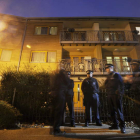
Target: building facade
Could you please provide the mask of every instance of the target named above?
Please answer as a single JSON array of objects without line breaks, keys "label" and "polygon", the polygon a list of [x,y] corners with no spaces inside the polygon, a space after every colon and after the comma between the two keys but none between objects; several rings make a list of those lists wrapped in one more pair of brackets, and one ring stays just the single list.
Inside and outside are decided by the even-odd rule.
[{"label": "building facade", "polygon": [[8,15],[0,14],[0,59],[1,71],[7,68],[14,68],[18,71],[24,70],[25,68],[29,68],[40,71],[45,70],[49,72],[58,69],[62,67],[70,71],[75,82],[74,92],[75,92],[74,98],[75,108],[83,108],[83,95],[81,91],[81,82],[86,76],[86,70],[90,69],[94,71],[94,77],[98,79],[100,86],[102,85],[106,77],[106,73],[104,67],[105,63],[110,63],[114,64],[116,71],[124,75],[131,73],[131,68],[129,62],[127,62],[127,58],[131,57],[133,59],[140,59],[140,46],[139,44],[140,38],[135,29],[139,30],[140,26],[140,18],[112,17],[79,17],[47,18],[29,18],[19,17]]}]

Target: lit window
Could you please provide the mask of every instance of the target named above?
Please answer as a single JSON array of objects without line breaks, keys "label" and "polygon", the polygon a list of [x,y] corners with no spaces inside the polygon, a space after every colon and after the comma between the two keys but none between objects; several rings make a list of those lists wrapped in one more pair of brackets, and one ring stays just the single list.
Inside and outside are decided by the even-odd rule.
[{"label": "lit window", "polygon": [[46,52],[32,52],[31,61],[32,62],[46,62]]},{"label": "lit window", "polygon": [[108,64],[112,64],[112,57],[106,57],[107,62]]},{"label": "lit window", "polygon": [[10,61],[12,53],[12,51],[8,50],[2,50],[1,55],[1,61]]},{"label": "lit window", "polygon": [[50,33],[48,34],[53,35],[57,35],[57,27],[50,27]]},{"label": "lit window", "polygon": [[56,62],[56,52],[48,52],[47,57],[48,62]]},{"label": "lit window", "polygon": [[140,35],[140,27],[136,27],[136,30],[139,31],[138,35]]},{"label": "lit window", "polygon": [[35,30],[35,34],[38,35],[47,35],[48,27],[36,27]]},{"label": "lit window", "polygon": [[125,57],[122,57],[122,59],[124,71],[130,71],[129,63],[127,61],[128,57],[127,56],[123,56]]},{"label": "lit window", "polygon": [[105,41],[109,41],[110,40],[109,37],[109,33],[105,33],[104,35],[104,39]]}]

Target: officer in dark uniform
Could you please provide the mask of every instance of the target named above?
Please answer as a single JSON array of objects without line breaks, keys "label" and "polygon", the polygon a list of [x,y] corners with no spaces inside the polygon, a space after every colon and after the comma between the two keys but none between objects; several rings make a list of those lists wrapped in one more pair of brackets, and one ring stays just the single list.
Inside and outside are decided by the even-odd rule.
[{"label": "officer in dark uniform", "polygon": [[89,70],[87,72],[87,78],[83,80],[85,81],[82,82],[82,84],[81,88],[84,95],[84,99],[85,111],[85,126],[87,127],[90,120],[90,108],[91,106],[93,110],[95,115],[96,125],[98,126],[102,126],[102,124],[100,120],[99,111],[99,97],[98,93],[99,91],[99,87],[98,83],[96,79],[92,77],[93,75],[93,71]]},{"label": "officer in dark uniform", "polygon": [[[133,92],[135,96],[135,101],[136,99],[139,103],[140,101],[140,61],[134,60],[133,60],[130,65],[131,65],[133,73],[132,75],[127,75],[125,78],[125,84],[127,84],[127,87],[126,87],[129,91]],[[140,125],[140,104],[136,104],[135,109],[136,122],[139,127]]]},{"label": "officer in dark uniform", "polygon": [[68,106],[70,114],[71,123],[71,127],[75,127],[75,122],[74,113],[74,109],[73,98],[74,94],[73,90],[74,86],[74,81],[71,79],[70,79],[71,73],[72,72],[68,71],[66,72],[68,77],[70,80],[67,91],[66,94],[66,102]]},{"label": "officer in dark uniform", "polygon": [[109,110],[111,114],[111,117],[113,121],[113,125],[108,129],[119,129],[119,123],[117,118],[117,114],[119,116],[121,131],[123,133],[125,133],[125,123],[123,114],[122,101],[122,96],[124,92],[124,86],[122,78],[120,74],[115,72],[114,71],[114,66],[111,64],[106,64],[105,67],[106,71],[110,74],[107,77],[106,81],[105,82],[105,86],[107,90],[107,95]]},{"label": "officer in dark uniform", "polygon": [[54,83],[54,87],[53,89],[55,92],[55,103],[54,118],[54,128],[53,126],[54,135],[63,135],[66,133],[61,131],[60,130],[60,125],[62,124],[62,120],[64,112],[65,105],[66,99],[65,101],[66,94],[70,80],[67,76],[65,70],[61,69],[63,70],[60,70],[58,74],[55,75]]}]

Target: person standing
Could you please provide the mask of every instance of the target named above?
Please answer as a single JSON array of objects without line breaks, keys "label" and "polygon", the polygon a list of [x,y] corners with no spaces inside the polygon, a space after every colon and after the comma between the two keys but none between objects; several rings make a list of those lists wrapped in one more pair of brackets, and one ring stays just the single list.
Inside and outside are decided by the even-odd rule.
[{"label": "person standing", "polygon": [[[133,92],[135,96],[135,100],[139,102],[140,102],[140,61],[134,60],[133,60],[130,65],[131,65],[131,66],[133,73],[132,75],[126,75],[125,80],[126,89],[131,93]],[[140,126],[140,104],[136,103],[135,108],[135,117],[137,125]]]},{"label": "person standing", "polygon": [[105,82],[105,86],[107,91],[107,98],[108,102],[109,110],[111,114],[111,119],[112,117],[113,125],[108,129],[119,129],[119,124],[118,120],[117,115],[119,116],[121,131],[121,133],[125,133],[125,123],[123,113],[122,101],[122,97],[124,93],[124,86],[122,78],[120,74],[115,72],[114,71],[114,65],[110,64],[106,64],[105,67],[105,69],[108,74],[107,78]]},{"label": "person standing", "polygon": [[66,132],[62,132],[60,129],[60,126],[62,123],[64,111],[65,105],[66,100],[65,102],[66,93],[68,88],[69,83],[69,79],[66,74],[65,70],[61,69],[58,74],[55,75],[54,83],[54,87],[53,89],[55,92],[55,103],[54,107],[55,105],[54,114],[54,125],[53,127],[54,135],[64,135],[65,133]]},{"label": "person standing", "polygon": [[85,127],[88,127],[90,119],[90,108],[91,106],[93,110],[95,115],[96,125],[98,126],[102,126],[102,124],[100,120],[99,111],[99,97],[98,93],[99,91],[99,87],[98,83],[96,79],[92,77],[93,75],[93,71],[89,70],[85,71],[87,72],[87,78],[83,80],[81,88],[84,95],[84,99],[85,111]]},{"label": "person standing", "polygon": [[74,94],[73,90],[74,86],[74,81],[71,79],[70,79],[71,73],[72,72],[68,71],[66,73],[68,77],[70,80],[67,91],[66,94],[66,102],[68,106],[70,114],[71,124],[70,126],[73,127],[75,127],[75,122],[74,113],[74,109],[73,98]]}]

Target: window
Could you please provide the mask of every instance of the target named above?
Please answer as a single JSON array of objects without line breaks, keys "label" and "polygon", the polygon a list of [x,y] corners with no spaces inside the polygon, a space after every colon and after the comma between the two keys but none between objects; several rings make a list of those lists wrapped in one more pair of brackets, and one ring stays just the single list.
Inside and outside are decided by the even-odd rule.
[{"label": "window", "polygon": [[47,35],[48,27],[36,27],[35,30],[35,34],[38,35]]},{"label": "window", "polygon": [[130,71],[129,63],[127,61],[128,57],[127,56],[123,56],[125,57],[122,57],[122,59],[124,71]]},{"label": "window", "polygon": [[56,52],[48,52],[47,59],[48,61],[46,62],[56,62]]},{"label": "window", "polygon": [[121,70],[121,62],[120,57],[114,57],[114,63],[116,67],[116,71],[120,72]]},{"label": "window", "polygon": [[32,52],[31,58],[31,62],[40,62],[38,63],[42,62],[46,62],[46,52]]},{"label": "window", "polygon": [[11,50],[2,50],[1,55],[1,61],[10,61],[12,52]]},{"label": "window", "polygon": [[107,63],[108,64],[112,64],[112,57],[106,57]]},{"label": "window", "polygon": [[48,34],[53,35],[57,35],[57,27],[50,27],[50,33]]},{"label": "window", "polygon": [[127,58],[129,57],[126,56],[108,56],[106,57],[107,63],[114,64],[115,68],[116,71],[119,72],[123,71],[124,72],[129,72],[130,71],[130,67],[128,61],[127,63]]},{"label": "window", "polygon": [[136,27],[136,30],[139,31],[138,35],[140,35],[140,27]]}]

